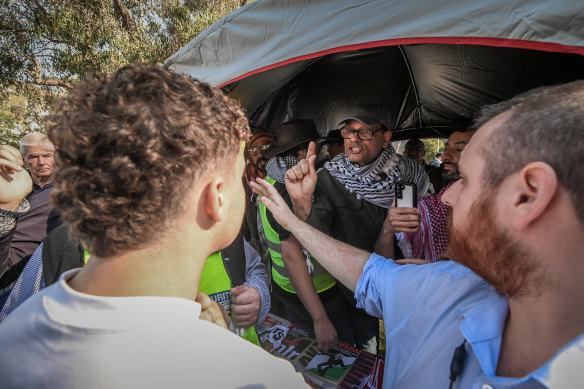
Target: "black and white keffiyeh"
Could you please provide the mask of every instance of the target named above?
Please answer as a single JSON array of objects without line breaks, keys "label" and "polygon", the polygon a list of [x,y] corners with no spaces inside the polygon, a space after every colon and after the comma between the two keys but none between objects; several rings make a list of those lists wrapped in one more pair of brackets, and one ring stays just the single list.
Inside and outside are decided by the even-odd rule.
[{"label": "black and white keffiyeh", "polygon": [[277,156],[270,158],[266,164],[266,168],[267,176],[273,179],[277,182],[285,184],[285,175],[287,170],[293,167],[299,163],[298,159],[293,156],[289,155],[283,157]]},{"label": "black and white keffiyeh", "polygon": [[0,237],[1,237],[9,233],[15,226],[19,215],[21,215],[29,211],[30,205],[27,199],[22,199],[22,200],[18,207],[13,211],[6,210],[0,208]]},{"label": "black and white keffiyeh", "polygon": [[393,201],[395,182],[399,181],[416,183],[419,199],[424,196],[428,189],[429,181],[422,166],[412,159],[398,155],[391,145],[382,151],[375,161],[365,166],[350,162],[345,153],[339,154],[323,166],[349,191],[355,193],[358,199],[363,199],[384,208],[390,208]]}]

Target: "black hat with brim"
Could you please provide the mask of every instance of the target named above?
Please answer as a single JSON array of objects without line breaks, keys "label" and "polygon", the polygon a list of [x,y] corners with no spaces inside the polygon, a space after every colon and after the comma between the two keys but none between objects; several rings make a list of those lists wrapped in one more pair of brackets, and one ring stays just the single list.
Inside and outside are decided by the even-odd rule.
[{"label": "black hat with brim", "polygon": [[328,144],[335,143],[340,144],[344,143],[344,139],[341,135],[340,130],[333,130],[328,133],[326,137],[325,143]]},{"label": "black hat with brim", "polygon": [[280,124],[277,128],[277,142],[275,147],[273,147],[268,151],[267,156],[269,158],[279,155],[311,141],[318,141],[323,139],[319,134],[313,119],[296,119]]}]

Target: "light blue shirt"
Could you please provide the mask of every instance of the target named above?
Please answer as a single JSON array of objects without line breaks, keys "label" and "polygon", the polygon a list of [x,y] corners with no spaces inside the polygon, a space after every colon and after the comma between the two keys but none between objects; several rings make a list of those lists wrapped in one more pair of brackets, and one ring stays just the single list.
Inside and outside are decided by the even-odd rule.
[{"label": "light blue shirt", "polygon": [[446,389],[449,385],[450,366],[455,349],[466,339],[467,355],[462,374],[456,382],[455,387],[484,389],[495,388],[563,388],[582,387],[584,383],[584,333],[562,349],[542,367],[522,378],[507,378],[495,376],[503,329],[508,312],[508,304],[506,298],[495,291],[493,287],[466,267],[455,262],[447,261],[424,265],[397,265],[391,261],[372,253],[356,286],[357,305],[373,315],[384,319],[387,346],[384,381],[384,388],[435,388]]}]

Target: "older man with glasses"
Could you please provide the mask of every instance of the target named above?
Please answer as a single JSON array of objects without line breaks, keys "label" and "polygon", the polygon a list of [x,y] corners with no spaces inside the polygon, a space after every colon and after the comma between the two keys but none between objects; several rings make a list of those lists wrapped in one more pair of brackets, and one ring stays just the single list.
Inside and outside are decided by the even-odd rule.
[{"label": "older man with glasses", "polygon": [[[292,179],[296,169],[311,170],[307,176],[298,172],[297,177],[303,177],[301,189],[289,193],[294,203],[294,210],[299,217],[318,229],[339,240],[362,249],[385,252],[383,245],[389,245],[393,251],[393,233],[389,236],[383,236],[383,225],[392,204],[395,183],[399,181],[413,182],[417,185],[419,200],[425,195],[429,186],[429,180],[421,165],[411,159],[397,154],[390,144],[392,124],[378,106],[360,106],[353,115],[349,115],[339,123],[341,135],[344,139],[345,152],[338,155],[330,161],[317,173],[306,159],[288,172]],[[378,320],[358,308],[351,292],[343,286],[342,293],[352,307],[352,318],[354,335],[358,346],[375,353],[378,345]],[[310,147],[309,158],[313,158],[314,147]],[[316,186],[317,177],[320,185]]]},{"label": "older man with glasses", "polygon": [[[36,132],[25,134],[20,142],[20,151],[8,145],[0,145],[0,179],[5,179],[13,172],[18,172],[19,176],[32,180],[32,188],[28,187],[26,191],[18,195],[12,190],[0,187],[0,307],[2,307],[16,280],[22,271],[29,258],[46,235],[62,223],[59,214],[54,208],[50,200],[50,195],[53,190],[54,166],[54,147],[47,135]],[[9,205],[2,200],[8,197],[17,201]],[[23,170],[22,166],[26,167],[27,172]]]}]

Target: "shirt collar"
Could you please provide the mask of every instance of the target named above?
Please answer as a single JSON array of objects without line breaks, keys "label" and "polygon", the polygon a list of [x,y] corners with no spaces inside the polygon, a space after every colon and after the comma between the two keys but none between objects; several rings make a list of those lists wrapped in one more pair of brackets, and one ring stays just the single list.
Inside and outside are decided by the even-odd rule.
[{"label": "shirt collar", "polygon": [[547,387],[554,388],[577,386],[584,381],[584,332],[561,349],[544,365],[531,374],[532,377]]},{"label": "shirt collar", "polygon": [[502,335],[509,308],[508,302],[506,297],[494,291],[492,286],[485,283],[480,290],[472,291],[478,294],[483,294],[479,301],[471,306],[468,310],[464,312],[461,324],[461,330],[467,340],[470,344],[477,359],[482,369],[487,375],[491,376],[495,375],[501,343]]},{"label": "shirt collar", "polygon": [[[507,298],[499,294],[493,294],[479,303],[475,305],[464,314],[461,324],[461,330],[472,347],[472,351],[485,374],[496,380],[505,380],[509,378],[495,376],[500,350],[503,331],[509,308]],[[584,332],[561,349],[554,356],[538,369],[531,373],[526,377],[519,379],[521,381],[531,378],[536,380],[546,387],[569,387],[576,382],[584,382],[584,337]]]},{"label": "shirt collar", "polygon": [[129,328],[138,328],[146,323],[153,323],[158,321],[173,322],[177,325],[192,325],[193,321],[199,318],[201,311],[200,303],[186,299],[175,297],[143,296],[119,297],[106,297],[90,295],[76,291],[67,282],[82,269],[74,269],[66,272],[61,275],[59,282],[44,290],[47,291],[52,290],[50,295],[45,295],[43,299],[43,306],[52,319],[63,324],[90,329],[109,330],[119,331]]},{"label": "shirt collar", "polygon": [[33,186],[32,193],[45,189],[47,189],[53,187],[53,183],[51,182],[46,184],[42,186],[38,185],[37,183],[33,182]]}]

